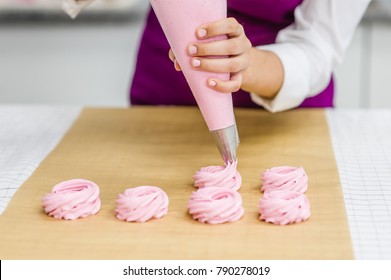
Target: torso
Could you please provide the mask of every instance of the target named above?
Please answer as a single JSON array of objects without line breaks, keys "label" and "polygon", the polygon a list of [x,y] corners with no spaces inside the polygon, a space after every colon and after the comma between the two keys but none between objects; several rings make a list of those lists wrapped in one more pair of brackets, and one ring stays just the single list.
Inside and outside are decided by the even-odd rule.
[{"label": "torso", "polygon": [[[133,80],[131,91],[131,104],[138,104],[161,105],[196,105],[194,98],[181,72],[176,72],[171,61],[168,58],[168,54],[169,46],[163,32],[153,11],[151,10],[148,16],[144,33],[140,46],[137,65]],[[274,43],[277,35],[279,31],[293,23],[294,19],[294,9],[301,4],[302,0],[228,0],[228,16],[236,18],[243,26],[247,36],[255,47],[256,46]],[[333,104],[333,83],[331,81],[329,86],[320,94],[312,98],[305,100],[301,107],[331,107]],[[252,102],[248,93],[240,91],[233,94],[234,105],[238,107],[260,107]]]}]

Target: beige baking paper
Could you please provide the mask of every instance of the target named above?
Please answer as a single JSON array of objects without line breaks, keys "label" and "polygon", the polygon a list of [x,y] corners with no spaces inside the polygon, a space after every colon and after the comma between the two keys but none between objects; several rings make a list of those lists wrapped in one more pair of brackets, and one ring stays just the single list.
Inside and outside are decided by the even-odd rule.
[{"label": "beige baking paper", "polygon": [[[245,216],[238,222],[219,225],[202,224],[192,219],[187,212],[187,200],[194,190],[192,176],[200,167],[210,165],[221,165],[222,161],[204,122],[197,108],[186,108],[135,107],[128,109],[86,109],[60,143],[19,190],[4,213],[0,217],[0,259],[349,259],[353,258],[350,236],[341,188],[324,111],[316,109],[306,109],[274,114],[259,110],[240,109],[235,111],[241,142],[238,150],[239,170],[243,178],[241,193],[245,210]],[[257,208],[260,197],[260,174],[267,168],[280,165],[303,166],[309,177],[308,197],[311,203],[311,218],[304,223],[285,226],[272,225],[258,220]],[[74,178],[82,178],[94,181],[100,186],[102,207],[98,215],[74,221],[57,220],[46,215],[40,205],[40,200],[58,182]],[[168,193],[170,202],[168,215],[159,220],[152,220],[144,224],[120,221],[114,216],[115,200],[125,189],[141,185],[159,186]]]}]

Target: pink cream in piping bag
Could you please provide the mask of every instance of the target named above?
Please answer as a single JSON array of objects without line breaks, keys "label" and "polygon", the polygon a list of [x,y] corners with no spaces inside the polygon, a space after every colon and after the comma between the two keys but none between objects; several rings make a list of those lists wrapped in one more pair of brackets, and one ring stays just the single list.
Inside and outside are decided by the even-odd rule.
[{"label": "pink cream in piping bag", "polygon": [[[190,43],[199,41],[196,37],[195,33],[197,28],[203,24],[226,18],[227,14],[227,0],[149,0],[175,56],[182,70],[196,100],[202,114],[210,131],[215,138],[216,144],[225,163],[236,161],[236,151],[239,141],[233,108],[232,95],[215,91],[207,86],[207,80],[212,77],[227,81],[230,77],[230,73],[213,73],[196,70],[191,67],[191,57],[187,54],[187,49]],[[226,39],[226,36],[208,39],[207,41],[222,40]]]}]

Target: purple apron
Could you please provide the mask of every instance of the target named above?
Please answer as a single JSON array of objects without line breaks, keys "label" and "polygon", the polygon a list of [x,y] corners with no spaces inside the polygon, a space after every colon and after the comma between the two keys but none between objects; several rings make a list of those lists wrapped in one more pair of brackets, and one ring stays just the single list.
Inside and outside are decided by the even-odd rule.
[{"label": "purple apron", "polygon": [[[133,105],[196,105],[196,102],[182,73],[175,70],[172,62],[168,57],[169,45],[154,13],[151,9],[148,16],[143,36],[140,45],[136,67],[131,88],[130,98]],[[228,0],[228,16],[236,18],[243,26],[247,36],[255,47],[256,46],[274,43],[278,32],[294,22],[294,10],[303,0]],[[307,98],[299,107],[333,107],[333,97],[334,89],[333,80],[331,80],[327,88],[317,95],[311,98]],[[251,101],[250,95],[241,90],[233,94],[233,102],[236,107],[260,107]]]}]

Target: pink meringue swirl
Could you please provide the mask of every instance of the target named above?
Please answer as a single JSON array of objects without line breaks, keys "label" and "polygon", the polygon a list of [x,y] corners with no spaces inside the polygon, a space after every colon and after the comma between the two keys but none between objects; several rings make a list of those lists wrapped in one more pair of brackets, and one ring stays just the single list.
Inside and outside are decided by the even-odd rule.
[{"label": "pink meringue swirl", "polygon": [[169,200],[167,195],[161,188],[153,186],[138,186],[140,187],[130,188],[125,190],[124,194],[119,194],[117,201],[117,208],[115,209],[116,215],[118,219],[130,222],[145,222],[153,218],[159,219],[168,213],[168,208]]},{"label": "pink meringue swirl", "polygon": [[278,190],[264,193],[263,197],[259,200],[259,211],[260,215],[259,219],[268,222],[281,225],[284,225],[292,223],[298,223],[307,220],[311,214],[310,209],[310,205],[307,197],[303,194],[298,192],[292,191],[282,191]]},{"label": "pink meringue swirl", "polygon": [[57,219],[73,220],[79,218],[83,218],[90,215],[94,215],[100,210],[101,204],[99,196],[100,191],[98,185],[94,182],[82,179],[74,179],[62,182],[54,186],[51,193],[47,194],[42,198],[41,202],[45,212],[50,216],[52,216]]},{"label": "pink meringue swirl", "polygon": [[216,187],[222,187],[231,189],[236,190],[240,189],[242,181],[242,178],[240,174],[237,170],[237,161],[233,162],[234,163],[229,163],[225,166],[213,166],[203,167],[198,171],[197,171],[193,177],[195,181],[194,186],[199,188]]},{"label": "pink meringue swirl", "polygon": [[278,190],[295,191],[301,193],[305,193],[308,188],[308,178],[306,173],[303,167],[279,166],[281,167],[274,167],[265,171],[261,176],[262,181],[262,185],[261,191],[268,192],[266,191]]},{"label": "pink meringue swirl", "polygon": [[228,222],[233,222],[239,220],[243,216],[244,212],[242,205],[242,200],[241,196],[238,192],[231,189],[216,187],[199,188],[197,191],[193,192],[188,202],[189,213],[193,216],[193,219],[203,223],[218,224]]}]

